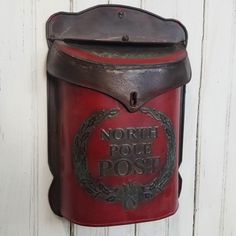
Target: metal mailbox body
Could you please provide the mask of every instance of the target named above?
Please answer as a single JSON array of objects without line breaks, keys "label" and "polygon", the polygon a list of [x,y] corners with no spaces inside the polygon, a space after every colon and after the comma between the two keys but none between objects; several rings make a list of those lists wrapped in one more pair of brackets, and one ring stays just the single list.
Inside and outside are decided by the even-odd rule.
[{"label": "metal mailbox body", "polygon": [[177,21],[164,19],[151,13],[131,7],[116,5],[100,5],[78,13],[58,13],[50,17],[47,23],[47,37],[49,48],[47,63],[48,83],[49,166],[54,177],[49,193],[49,199],[52,210],[58,215],[62,216],[77,224],[92,226],[103,226],[141,222],[165,218],[175,213],[178,206],[178,196],[181,186],[178,170],[181,158],[183,131],[184,101],[184,92],[185,84],[190,81],[191,71],[186,50],[187,40],[187,34],[185,28]]}]

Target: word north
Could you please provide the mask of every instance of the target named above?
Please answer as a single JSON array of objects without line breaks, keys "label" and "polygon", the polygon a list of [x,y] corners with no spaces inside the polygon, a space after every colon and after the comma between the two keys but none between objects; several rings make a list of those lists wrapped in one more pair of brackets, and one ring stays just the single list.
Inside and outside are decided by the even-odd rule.
[{"label": "word north", "polygon": [[156,139],[158,136],[158,127],[156,126],[152,127],[146,127],[126,128],[120,128],[104,130],[104,129],[101,130],[102,136],[102,140],[110,141],[111,142],[118,141],[139,140]]}]

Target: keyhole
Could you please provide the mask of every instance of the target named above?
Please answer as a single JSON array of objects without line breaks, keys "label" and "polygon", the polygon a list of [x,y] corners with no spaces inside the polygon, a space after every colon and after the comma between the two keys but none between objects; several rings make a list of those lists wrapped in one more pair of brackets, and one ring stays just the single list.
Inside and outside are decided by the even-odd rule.
[{"label": "keyhole", "polygon": [[137,105],[137,92],[133,92],[131,93],[130,94],[130,104],[133,108],[134,107]]}]

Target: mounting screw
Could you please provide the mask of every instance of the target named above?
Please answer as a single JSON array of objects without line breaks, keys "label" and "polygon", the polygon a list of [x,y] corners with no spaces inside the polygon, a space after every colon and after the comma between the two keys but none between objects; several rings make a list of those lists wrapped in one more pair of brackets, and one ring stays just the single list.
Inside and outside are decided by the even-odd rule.
[{"label": "mounting screw", "polygon": [[121,20],[124,16],[125,15],[123,11],[120,11],[118,14],[118,15]]},{"label": "mounting screw", "polygon": [[122,41],[127,42],[129,41],[129,36],[127,35],[125,35],[122,37]]}]

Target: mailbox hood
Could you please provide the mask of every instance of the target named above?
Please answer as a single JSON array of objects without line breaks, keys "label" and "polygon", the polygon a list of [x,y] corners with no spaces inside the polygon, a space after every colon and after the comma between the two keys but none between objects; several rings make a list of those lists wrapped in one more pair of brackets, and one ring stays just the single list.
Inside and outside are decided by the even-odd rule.
[{"label": "mailbox hood", "polygon": [[171,89],[182,86],[189,82],[191,77],[191,70],[186,50],[187,38],[187,34],[185,28],[178,21],[172,20],[167,20],[148,12],[138,9],[125,6],[115,5],[100,5],[89,9],[80,13],[58,13],[52,16],[47,23],[47,38],[50,49],[48,55],[47,70],[49,74],[56,78],[61,79],[74,84],[102,92],[116,99],[123,104],[131,112],[135,112],[145,103],[157,96]]}]

